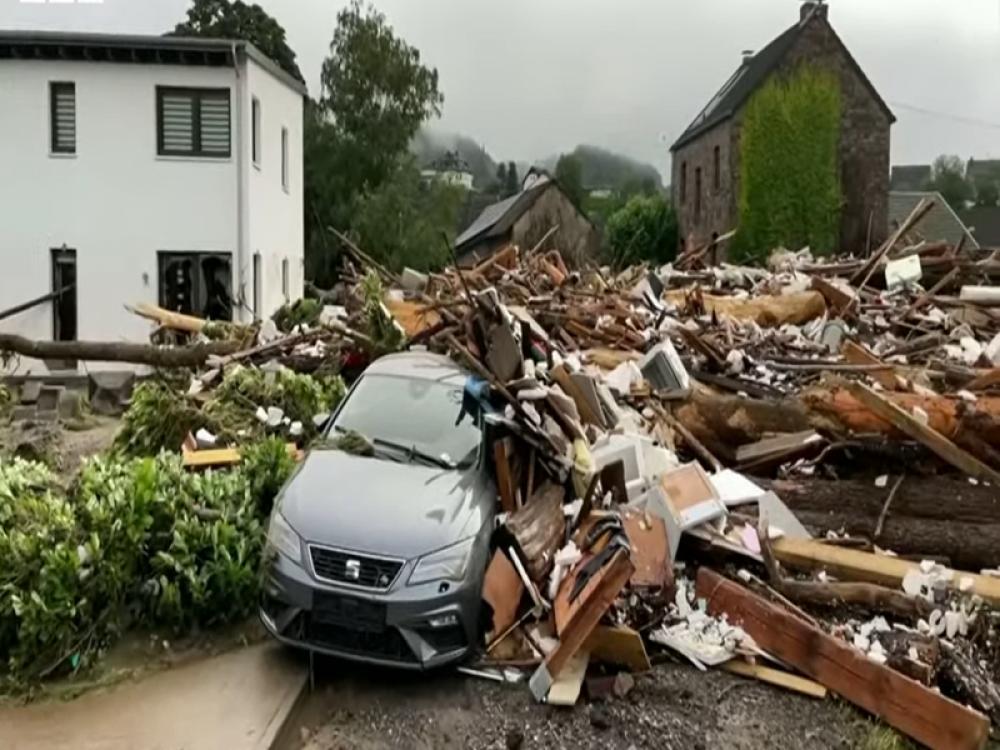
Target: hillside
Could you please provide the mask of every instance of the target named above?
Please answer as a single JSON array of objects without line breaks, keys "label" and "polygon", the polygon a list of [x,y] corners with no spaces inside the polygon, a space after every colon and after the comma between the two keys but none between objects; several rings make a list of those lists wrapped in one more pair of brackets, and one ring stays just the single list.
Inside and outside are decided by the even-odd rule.
[{"label": "hillside", "polygon": [[[652,180],[656,189],[663,189],[662,178],[658,170],[652,165],[595,146],[580,145],[571,153],[580,159],[582,163],[583,185],[589,189],[606,188],[614,190],[623,189],[627,184]],[[560,155],[555,155],[541,162],[541,166],[549,170],[554,170]]]},{"label": "hillside", "polygon": [[483,146],[467,136],[457,134],[437,132],[423,127],[412,140],[410,148],[421,166],[425,166],[439,158],[449,151],[457,151],[463,160],[468,163],[474,176],[474,184],[477,189],[483,189],[494,183],[497,170],[497,164]]}]

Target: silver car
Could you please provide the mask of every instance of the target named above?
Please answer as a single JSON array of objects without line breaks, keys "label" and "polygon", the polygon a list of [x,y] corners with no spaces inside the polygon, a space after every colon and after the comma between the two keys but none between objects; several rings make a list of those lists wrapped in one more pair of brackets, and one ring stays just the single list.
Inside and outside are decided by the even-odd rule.
[{"label": "silver car", "polygon": [[374,455],[364,456],[324,447],[312,450],[280,493],[270,519],[260,617],[271,634],[287,644],[350,659],[399,667],[430,668],[461,659],[474,646],[479,630],[480,597],[495,512],[496,493],[487,471],[482,431],[462,409],[466,373],[442,356],[412,351],[380,358],[363,373],[334,414],[326,437],[357,431],[374,446]]}]

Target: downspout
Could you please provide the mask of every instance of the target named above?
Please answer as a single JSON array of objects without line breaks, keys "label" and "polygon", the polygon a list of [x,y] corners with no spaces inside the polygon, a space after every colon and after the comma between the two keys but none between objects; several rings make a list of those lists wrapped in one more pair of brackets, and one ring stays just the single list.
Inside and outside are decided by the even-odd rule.
[{"label": "downspout", "polygon": [[243,133],[244,133],[244,96],[238,51],[238,44],[234,41],[232,45],[233,64],[236,77],[236,89],[235,102],[236,112],[235,123],[237,199],[237,266],[235,276],[237,282],[236,297],[238,307],[237,322],[244,322],[247,305],[246,285],[244,274],[247,268],[246,255],[247,228],[245,223],[248,219],[248,200],[245,176],[246,164]]}]

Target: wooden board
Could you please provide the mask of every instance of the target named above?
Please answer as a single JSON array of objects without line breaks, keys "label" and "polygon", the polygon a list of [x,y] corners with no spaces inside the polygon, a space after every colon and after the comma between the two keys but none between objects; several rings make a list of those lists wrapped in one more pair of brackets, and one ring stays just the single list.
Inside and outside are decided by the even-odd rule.
[{"label": "wooden board", "polygon": [[911,737],[935,750],[978,750],[984,747],[988,738],[990,725],[987,717],[952,700],[885,666],[877,664],[842,640],[836,639],[785,610],[703,566],[697,575],[697,594],[707,600],[709,614],[728,616],[730,622],[737,623],[765,650]]},{"label": "wooden board", "polygon": [[482,598],[489,604],[493,611],[493,633],[500,634],[507,630],[516,620],[517,612],[524,590],[524,586],[517,571],[502,550],[497,550],[488,566],[484,579]]},{"label": "wooden board", "polygon": [[191,451],[183,450],[183,466],[188,467],[224,466],[238,464],[242,458],[238,448],[223,448],[221,449],[207,449]]},{"label": "wooden board", "polygon": [[519,508],[516,498],[510,462],[510,457],[513,451],[513,441],[510,437],[494,442],[494,457],[497,479],[497,487],[500,498],[501,509],[507,513],[513,513]]},{"label": "wooden board", "polygon": [[589,662],[589,655],[586,650],[581,650],[575,654],[553,683],[546,698],[546,702],[552,705],[563,706],[574,706],[578,700]]},{"label": "wooden board", "polygon": [[602,662],[627,668],[632,673],[637,674],[651,670],[651,664],[641,636],[638,632],[626,626],[614,626],[598,625],[586,641],[584,649],[588,651],[595,662]]},{"label": "wooden board", "polygon": [[888,390],[897,390],[898,385],[893,366],[886,364],[862,346],[848,339],[842,346],[841,353],[848,363],[862,365],[884,365],[885,369],[869,371],[867,374],[874,379],[884,388]]},{"label": "wooden board", "polygon": [[812,697],[821,699],[826,697],[828,692],[824,686],[812,680],[780,670],[775,669],[758,664],[751,664],[741,659],[733,659],[721,665],[721,668],[729,672],[743,676],[749,677]]},{"label": "wooden board", "polygon": [[878,416],[888,421],[901,432],[918,441],[950,464],[974,477],[987,479],[1000,487],[1000,474],[970,454],[960,448],[942,434],[925,425],[910,414],[861,383],[847,381],[843,381],[842,386],[853,396]]},{"label": "wooden board", "polygon": [[[874,554],[821,543],[813,540],[794,539],[786,537],[775,541],[772,546],[775,556],[779,561],[792,567],[804,570],[824,570],[843,581],[865,581],[899,589],[907,572],[919,569],[919,564],[891,556]],[[957,587],[964,577],[972,580],[971,591],[994,605],[1000,605],[1000,579],[955,570],[950,585]]]},{"label": "wooden board", "polygon": [[630,581],[631,586],[646,586],[658,589],[673,585],[673,574],[666,528],[663,519],[641,510],[627,508],[622,515],[623,524],[632,552],[632,559],[635,569]]}]

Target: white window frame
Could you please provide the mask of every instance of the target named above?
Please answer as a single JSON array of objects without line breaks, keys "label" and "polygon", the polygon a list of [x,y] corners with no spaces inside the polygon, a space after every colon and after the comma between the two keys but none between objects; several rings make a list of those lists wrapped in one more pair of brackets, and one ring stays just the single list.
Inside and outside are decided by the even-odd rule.
[{"label": "white window frame", "polygon": [[282,187],[287,193],[289,190],[289,132],[287,127],[282,127],[281,132],[281,181]]},{"label": "white window frame", "polygon": [[255,96],[252,99],[251,113],[252,111],[252,136],[251,140],[252,156],[252,164],[259,169],[262,161],[261,146],[261,133],[262,119],[261,104],[259,98]]}]

